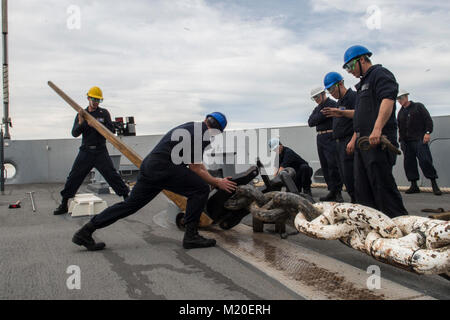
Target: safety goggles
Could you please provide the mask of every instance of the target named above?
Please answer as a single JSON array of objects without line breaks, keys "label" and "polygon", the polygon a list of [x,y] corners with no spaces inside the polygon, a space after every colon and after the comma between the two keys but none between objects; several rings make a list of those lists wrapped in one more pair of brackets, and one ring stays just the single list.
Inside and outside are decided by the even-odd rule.
[{"label": "safety goggles", "polygon": [[347,71],[353,71],[355,68],[357,60],[358,62],[358,57],[357,59],[355,59],[351,61],[344,65],[344,69]]},{"label": "safety goggles", "polygon": [[321,94],[318,94],[312,97],[311,100],[315,102],[317,98],[318,99],[321,95],[323,93],[319,93]]},{"label": "safety goggles", "polygon": [[102,102],[102,99],[100,99],[91,97],[89,98],[93,101],[91,102],[98,103]]},{"label": "safety goggles", "polygon": [[339,85],[339,83],[337,83],[333,85],[329,88],[327,90],[331,95]]}]

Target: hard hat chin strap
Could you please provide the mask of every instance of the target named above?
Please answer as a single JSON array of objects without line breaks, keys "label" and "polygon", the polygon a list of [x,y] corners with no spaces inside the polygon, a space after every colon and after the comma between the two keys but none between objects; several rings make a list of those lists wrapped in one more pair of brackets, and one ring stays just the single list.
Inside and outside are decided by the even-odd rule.
[{"label": "hard hat chin strap", "polygon": [[359,57],[358,62],[360,69],[360,78],[362,78],[364,76],[362,66],[360,59]]}]

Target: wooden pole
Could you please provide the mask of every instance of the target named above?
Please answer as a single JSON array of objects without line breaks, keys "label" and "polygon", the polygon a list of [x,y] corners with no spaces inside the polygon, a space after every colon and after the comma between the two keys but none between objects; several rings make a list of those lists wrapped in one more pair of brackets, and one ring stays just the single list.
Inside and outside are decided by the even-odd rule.
[{"label": "wooden pole", "polygon": [[[126,145],[108,129],[82,108],[73,100],[54,84],[50,81],[48,81],[48,85],[64,100],[76,111],[83,110],[83,116],[88,123],[88,124],[92,126],[137,167],[140,168],[141,164],[143,160],[141,156],[132,149]],[[185,211],[187,202],[185,197],[163,189],[163,193],[183,211]],[[203,213],[200,220],[200,226],[209,226],[213,221],[204,213]]]}]

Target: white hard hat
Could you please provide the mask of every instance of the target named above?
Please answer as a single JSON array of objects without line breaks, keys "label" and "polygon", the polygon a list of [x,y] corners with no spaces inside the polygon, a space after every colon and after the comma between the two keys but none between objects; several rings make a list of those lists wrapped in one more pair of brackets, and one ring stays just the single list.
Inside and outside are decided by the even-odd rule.
[{"label": "white hard hat", "polygon": [[275,149],[279,146],[280,142],[281,141],[277,138],[272,138],[274,139],[271,139],[269,143],[269,148],[272,150],[270,151],[275,151]]},{"label": "white hard hat", "polygon": [[401,98],[400,97],[405,95],[409,95],[409,92],[403,89],[400,89],[398,93],[398,94],[397,98]]},{"label": "white hard hat", "polygon": [[323,87],[316,87],[318,88],[313,88],[315,89],[311,90],[311,99],[315,100],[313,98],[313,97],[318,95],[326,91],[325,90]]}]

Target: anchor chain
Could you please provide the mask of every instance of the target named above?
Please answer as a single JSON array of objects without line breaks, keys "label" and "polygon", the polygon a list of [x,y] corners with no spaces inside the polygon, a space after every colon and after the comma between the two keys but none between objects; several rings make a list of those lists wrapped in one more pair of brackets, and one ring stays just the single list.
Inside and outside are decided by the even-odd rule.
[{"label": "anchor chain", "polygon": [[312,203],[307,199],[297,194],[278,191],[263,193],[251,184],[237,187],[236,193],[225,204],[226,209],[235,211],[247,208],[254,218],[265,222],[272,223],[283,219],[302,233],[313,238],[325,240],[339,240],[343,243],[355,249],[370,255],[380,261],[420,274],[445,274],[450,275],[450,222],[415,216],[402,216],[391,219],[381,212],[372,208],[358,204],[327,202]]}]

